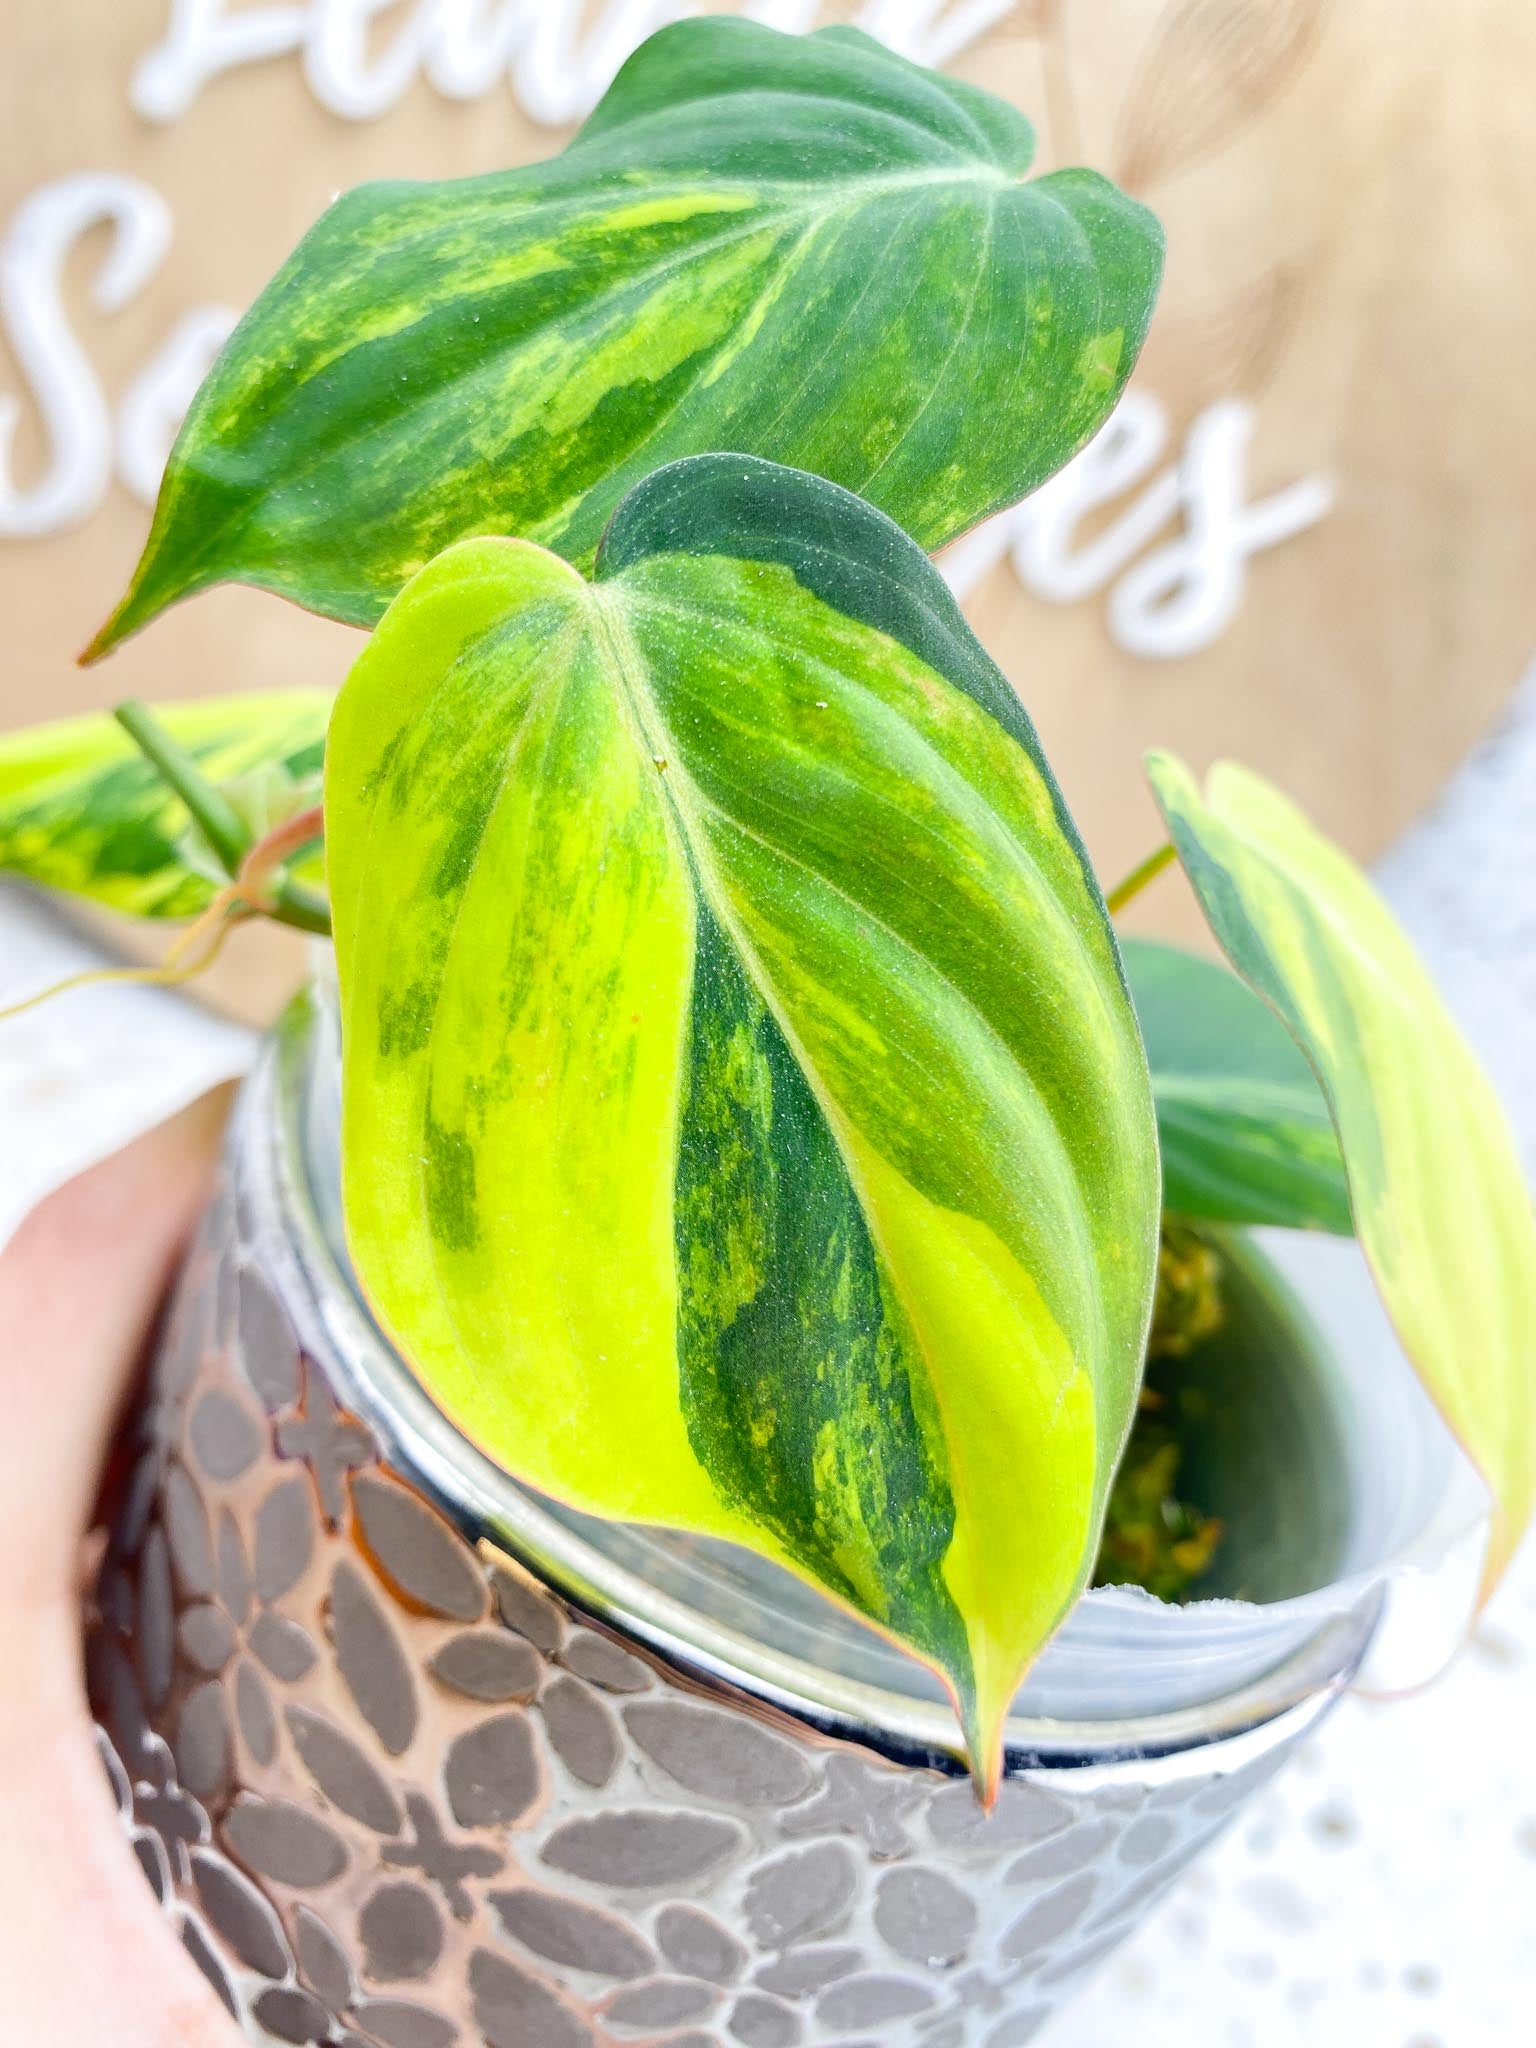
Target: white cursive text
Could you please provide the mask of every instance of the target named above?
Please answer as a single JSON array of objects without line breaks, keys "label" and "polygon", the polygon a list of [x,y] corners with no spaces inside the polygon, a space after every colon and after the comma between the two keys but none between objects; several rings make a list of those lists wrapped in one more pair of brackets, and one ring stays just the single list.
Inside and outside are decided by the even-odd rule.
[{"label": "white cursive text", "polygon": [[[1108,589],[1106,623],[1111,639],[1126,653],[1152,661],[1185,657],[1213,644],[1232,624],[1244,599],[1250,557],[1318,524],[1336,502],[1334,481],[1317,473],[1252,504],[1247,501],[1248,455],[1254,424],[1253,407],[1241,399],[1222,400],[1195,417],[1180,459],[1157,470],[1171,434],[1166,408],[1148,392],[1132,389],[1097,436],[1075,459],[1024,503],[994,518],[948,550],[941,565],[951,586],[963,599],[1005,555],[1027,589],[1044,601],[1069,605]],[[1078,530],[1087,515],[1120,499],[1143,485],[1125,512],[1089,540],[1078,542]],[[1151,544],[1182,515],[1181,529],[1155,547]]]},{"label": "white cursive text", "polygon": [[[131,86],[132,104],[143,117],[163,124],[184,116],[214,77],[281,57],[299,57],[308,86],[320,104],[346,120],[373,120],[397,105],[420,77],[452,100],[476,100],[507,82],[526,113],[541,125],[564,126],[589,114],[626,58],[656,29],[700,11],[694,0],[607,0],[587,25],[585,0],[418,0],[402,14],[395,0],[289,0],[252,7],[231,5],[231,0],[173,0],[165,37],[138,65]],[[902,55],[937,67],[971,46],[1012,11],[1016,0],[865,0],[857,25]],[[756,0],[744,10],[751,19],[793,34],[809,32],[823,11],[821,0]],[[392,25],[380,28],[376,19],[389,9]]]},{"label": "white cursive text", "polygon": [[25,489],[14,479],[14,438],[20,410],[16,397],[0,391],[0,537],[29,538],[62,531],[91,515],[106,497],[115,473],[140,497],[152,503],[177,426],[233,323],[236,315],[222,308],[204,308],[184,319],[132,382],[114,420],[100,378],[68,318],[62,289],[66,266],[83,236],[104,224],[112,233],[106,256],[92,282],[92,302],[104,313],[118,312],[144,291],[163,263],[172,235],[171,213],[160,195],[137,178],[111,173],[81,173],[44,186],[20,206],[0,246],[0,321],[33,400],[47,443],[45,467]]}]

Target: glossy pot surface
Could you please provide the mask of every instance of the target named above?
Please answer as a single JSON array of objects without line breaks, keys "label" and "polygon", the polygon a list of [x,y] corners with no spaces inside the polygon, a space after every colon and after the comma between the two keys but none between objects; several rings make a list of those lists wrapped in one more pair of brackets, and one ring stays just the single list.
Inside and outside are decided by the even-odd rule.
[{"label": "glossy pot surface", "polygon": [[708,1546],[590,1524],[520,1491],[455,1436],[369,1322],[340,1258],[314,1148],[330,1057],[312,1009],[289,1021],[246,1090],[230,1138],[224,1184],[189,1260],[154,1359],[91,1628],[88,1665],[110,1771],[142,1862],[192,1952],[255,2040],[396,2048],[733,2048],[1018,2048],[1316,1724],[1364,1654],[1376,1608],[1367,1595],[1244,1651],[1184,1661],[1202,1675],[1139,1711],[1116,1624],[1089,1625],[1010,1724],[1008,1776],[995,1815],[984,1819],[953,1759],[946,1709],[888,1648],[788,1582]]}]

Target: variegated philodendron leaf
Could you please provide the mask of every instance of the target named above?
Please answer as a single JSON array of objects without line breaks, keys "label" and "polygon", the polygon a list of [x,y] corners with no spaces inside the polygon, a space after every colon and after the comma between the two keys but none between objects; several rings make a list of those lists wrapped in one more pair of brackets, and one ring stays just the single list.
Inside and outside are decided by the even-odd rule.
[{"label": "variegated philodendron leaf", "polygon": [[1191,1218],[1351,1233],[1353,1227],[1343,1162],[1325,1097],[1306,1058],[1272,1009],[1228,969],[1194,954],[1152,941],[1122,939],[1123,957],[1152,1074],[1162,1152],[1165,1207]]},{"label": "variegated philodendron leaf", "polygon": [[1496,1510],[1485,1583],[1491,1587],[1512,1555],[1536,1501],[1536,1222],[1515,1146],[1494,1091],[1410,944],[1365,875],[1266,781],[1228,763],[1213,769],[1204,798],[1186,767],[1165,754],[1152,755],[1148,770],[1172,837],[1215,934],[1238,971],[1276,1008],[1315,1068],[1331,1106],[1348,1175],[1356,1231],[1402,1341],[1426,1386],[1491,1486]]},{"label": "variegated philodendron leaf", "polygon": [[551,162],[457,183],[366,185],[325,214],[237,330],[192,408],[169,465],[150,540],[131,592],[95,646],[100,653],[178,598],[226,579],[256,584],[345,621],[371,625],[410,576],[455,539],[494,532],[534,539],[586,568],[619,497],[658,464],[705,450],[739,448],[817,472],[865,494],[930,549],[1021,497],[1071,457],[1105,419],[1137,357],[1161,272],[1162,236],[1152,216],[1086,169],[1026,180],[1034,138],[1023,116],[977,88],[932,75],[851,29],[795,36],[720,16],[664,28],[630,59],[576,141]]},{"label": "variegated philodendron leaf", "polygon": [[[116,722],[105,714],[87,714],[0,738],[0,871],[134,916],[174,919],[194,916],[208,906],[220,884],[219,870],[197,842],[186,807]],[[318,690],[165,705],[157,709],[157,720],[213,784],[270,788],[274,776],[298,785],[319,773],[331,696]]]},{"label": "variegated philodendron leaf", "polygon": [[583,1509],[731,1538],[802,1573],[946,1675],[979,1772],[993,1777],[1009,1698],[1092,1569],[1108,1484],[1135,1406],[1156,1251],[1159,1169],[1146,1067],[1101,898],[1026,718],[921,552],[883,515],[824,481],[741,457],[716,456],[662,470],[620,507],[591,581],[526,541],[468,541],[443,554],[401,595],[341,692],[328,746],[328,850],[343,1012],[345,1213],[356,1267],[377,1310],[445,1411],[508,1469]]}]

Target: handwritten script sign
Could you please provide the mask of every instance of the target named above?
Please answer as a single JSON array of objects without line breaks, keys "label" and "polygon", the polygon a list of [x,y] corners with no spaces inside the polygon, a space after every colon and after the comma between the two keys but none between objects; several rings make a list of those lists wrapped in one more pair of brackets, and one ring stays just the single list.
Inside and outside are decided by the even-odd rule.
[{"label": "handwritten script sign", "polygon": [[[1521,83],[1536,74],[1536,25],[1519,0],[1266,0],[754,0],[736,9],[791,34],[850,20],[902,53],[1005,92],[1038,122],[1042,162],[1092,161],[1157,207],[1170,229],[1168,286],[1139,375],[1115,419],[1057,480],[949,550],[944,571],[1034,712],[1097,858],[1108,871],[1130,863],[1155,831],[1137,760],[1154,738],[1194,757],[1243,754],[1292,787],[1355,852],[1375,852],[1430,796],[1502,700],[1536,638],[1536,603],[1525,568],[1536,489],[1536,402],[1519,343],[1536,305],[1524,272],[1518,178],[1527,121]],[[469,174],[550,153],[646,34],[694,9],[681,0],[114,0],[54,0],[0,28],[0,109],[9,143],[0,180],[0,598],[8,624],[0,719],[9,722],[132,692],[155,696],[336,678],[355,638],[248,592],[221,591],[180,609],[98,675],[79,677],[70,660],[126,579],[178,420],[236,316],[335,190],[373,176]]]},{"label": "handwritten script sign", "polygon": [[[225,0],[174,0],[166,36],[135,69],[130,93],[135,109],[149,120],[168,121],[185,114],[209,81],[225,72],[286,55],[300,58],[308,86],[321,104],[343,118],[366,121],[395,108],[420,78],[451,100],[472,101],[508,84],[532,121],[556,127],[584,119],[630,52],[656,28],[702,10],[681,0],[615,0],[591,10],[580,0],[419,0],[402,7],[389,0],[310,0],[240,10]],[[898,53],[934,67],[948,63],[1017,11],[1012,0],[869,0],[851,19]],[[790,33],[807,33],[829,16],[819,0],[758,0],[740,11],[759,23]]]}]

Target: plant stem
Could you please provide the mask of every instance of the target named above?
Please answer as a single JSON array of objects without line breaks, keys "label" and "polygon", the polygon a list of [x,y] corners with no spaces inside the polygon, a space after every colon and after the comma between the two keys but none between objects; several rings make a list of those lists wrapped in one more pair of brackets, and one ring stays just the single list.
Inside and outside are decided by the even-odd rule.
[{"label": "plant stem", "polygon": [[1106,905],[1111,915],[1116,915],[1132,901],[1175,860],[1176,850],[1172,843],[1165,843],[1127,875],[1106,897]]},{"label": "plant stem", "polygon": [[185,749],[165,730],[142,703],[132,699],[116,707],[114,717],[189,810],[227,874],[234,880],[251,844],[250,834],[233,807],[217,788],[205,778]]},{"label": "plant stem", "polygon": [[[323,806],[316,806],[285,822],[249,849],[239,869],[238,884],[252,904],[277,920],[316,934],[329,936],[332,929],[329,906],[323,897],[281,872],[284,862],[323,835]],[[269,898],[265,895],[274,873],[277,878]]]},{"label": "plant stem", "polygon": [[[115,718],[184,804],[232,880],[254,895],[286,856],[320,835],[324,822],[318,809],[284,825],[258,845],[230,802],[204,777],[191,757],[140,701],[130,700],[116,707]],[[332,929],[329,907],[322,896],[285,876],[279,876],[269,901],[251,905],[274,920],[317,935],[329,936]]]},{"label": "plant stem", "polygon": [[275,891],[271,906],[266,913],[274,921],[317,936],[331,937],[333,929],[330,909],[326,900],[315,892],[285,877]]}]

